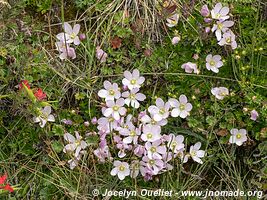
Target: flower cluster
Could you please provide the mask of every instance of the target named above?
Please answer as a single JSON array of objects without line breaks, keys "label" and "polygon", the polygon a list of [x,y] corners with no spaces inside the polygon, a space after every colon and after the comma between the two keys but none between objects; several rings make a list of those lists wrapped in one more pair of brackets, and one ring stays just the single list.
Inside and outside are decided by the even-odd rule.
[{"label": "flower cluster", "polygon": [[[148,109],[139,112],[140,105],[146,98],[145,94],[140,93],[140,89],[145,80],[136,68],[132,73],[128,71],[124,71],[124,79],[122,80],[124,91],[122,93],[117,83],[104,82],[104,89],[99,90],[98,95],[105,100],[105,105],[102,109],[103,117],[99,118],[97,126],[98,132],[100,139],[99,147],[94,152],[100,162],[105,162],[107,159],[114,160],[114,167],[111,172],[112,177],[117,175],[121,181],[127,176],[135,178],[141,173],[145,180],[150,180],[153,176],[174,168],[169,162],[173,159],[180,159],[180,163],[185,163],[190,156],[196,162],[201,163],[206,151],[200,150],[201,143],[199,142],[189,148],[191,149],[187,154],[184,142],[184,136],[172,134],[162,134],[162,129],[168,122],[168,117],[177,117],[186,118],[190,113],[192,106],[185,95],[180,95],[179,99],[169,99],[166,103],[162,98],[157,98],[155,104],[148,107]],[[111,145],[115,145],[115,153],[109,149]],[[115,158],[116,157],[123,159],[123,162]]]},{"label": "flower cluster", "polygon": [[78,35],[80,30],[80,26],[79,24],[75,24],[73,28],[72,27],[69,23],[65,22],[64,25],[64,32],[60,33],[56,36],[59,41],[56,42],[56,47],[60,54],[59,58],[62,60],[69,58],[74,59],[76,58],[76,53],[74,48],[70,46],[72,43],[77,46],[78,45],[80,44],[80,39]]},{"label": "flower cluster", "polygon": [[221,3],[217,3],[214,8],[210,11],[207,5],[202,6],[201,11],[201,15],[205,17],[204,20],[206,23],[213,24],[212,28],[208,27],[206,27],[206,32],[209,32],[210,30],[215,33],[218,43],[220,46],[229,45],[233,49],[237,48],[237,44],[235,38],[235,34],[231,31],[230,27],[234,26],[234,21],[228,20],[230,18],[229,13],[229,7],[223,7]]},{"label": "flower cluster", "polygon": [[88,145],[79,134],[76,130],[75,133],[75,137],[69,133],[65,133],[64,136],[65,141],[68,143],[64,148],[63,151],[64,153],[68,153],[72,157],[68,162],[70,166],[70,169],[74,169],[78,164],[79,160],[80,160],[82,155],[85,154],[85,150]]}]

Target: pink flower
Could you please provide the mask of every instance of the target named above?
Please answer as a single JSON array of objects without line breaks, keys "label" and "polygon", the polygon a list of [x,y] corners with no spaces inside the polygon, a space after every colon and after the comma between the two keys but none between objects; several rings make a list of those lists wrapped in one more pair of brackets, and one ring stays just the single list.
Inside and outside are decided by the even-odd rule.
[{"label": "pink flower", "polygon": [[216,55],[212,56],[212,54],[209,54],[206,58],[206,67],[207,69],[212,71],[216,73],[220,72],[219,71],[219,68],[223,66],[223,62],[221,61],[221,57],[220,55]]},{"label": "pink flower", "polygon": [[218,20],[223,20],[221,21],[228,19],[229,17],[228,12],[229,14],[229,8],[227,7],[222,7],[222,4],[221,3],[217,3],[213,9],[211,10],[211,14],[212,18]]},{"label": "pink flower", "polygon": [[144,125],[146,126],[143,126],[143,134],[141,135],[141,139],[146,142],[146,141],[153,142],[160,139],[161,137],[160,132],[161,134],[161,130],[159,126],[148,125]]},{"label": "pink flower", "polygon": [[148,142],[145,143],[145,146],[147,153],[148,158],[153,159],[153,158],[158,159],[162,159],[162,155],[164,155],[165,154],[167,150],[165,145],[161,145],[161,140],[156,140],[156,141],[152,143]]},{"label": "pink flower", "polygon": [[106,101],[110,100],[119,99],[121,97],[121,93],[117,83],[113,83],[112,85],[109,81],[104,81],[104,89],[102,89],[98,92],[98,96],[102,98],[105,98]]},{"label": "pink flower", "polygon": [[135,88],[140,88],[143,83],[145,80],[145,78],[141,76],[140,77],[140,73],[139,70],[135,69],[134,68],[133,73],[129,72],[130,71],[125,71],[124,73],[124,77],[125,77],[122,81],[123,85],[127,86],[129,89],[130,90],[134,89]]},{"label": "pink flower", "polygon": [[210,27],[206,27],[205,30],[206,33],[208,33],[212,30],[211,29]]},{"label": "pink flower", "polygon": [[219,42],[217,43],[221,46],[228,45],[232,47],[232,49],[236,49],[237,47],[237,42],[235,40],[235,34],[231,31],[230,30],[228,31],[227,32],[223,34],[223,36]]},{"label": "pink flower", "polygon": [[223,87],[216,87],[211,89],[211,93],[218,99],[221,100],[225,98],[225,97],[229,95],[229,90],[227,88]]},{"label": "pink flower", "polygon": [[181,67],[181,68],[186,70],[184,71],[187,73],[192,73],[192,72],[196,74],[200,73],[199,72],[198,68],[197,70],[197,65],[195,63],[187,62],[188,63],[184,63]]},{"label": "pink flower", "polygon": [[176,36],[172,38],[172,44],[175,45],[179,43],[177,42],[179,42],[181,38],[177,36]]},{"label": "pink flower", "polygon": [[144,94],[140,93],[137,92],[139,92],[139,88],[135,88],[130,91],[127,91],[122,93],[122,97],[126,98],[125,99],[125,104],[134,108],[139,108],[140,106],[140,105],[139,101],[143,101],[147,98],[146,97]]},{"label": "pink flower", "polygon": [[169,112],[170,106],[169,102],[164,103],[164,102],[161,98],[157,98],[156,101],[156,106],[154,105],[150,106],[148,109],[149,112],[152,116],[155,121],[158,122],[164,119],[167,119],[169,115]]},{"label": "pink flower", "polygon": [[234,143],[238,145],[239,146],[241,146],[246,140],[247,142],[247,131],[244,129],[240,129],[240,130],[233,128],[235,129],[231,129],[231,136],[229,140],[230,143]]},{"label": "pink flower", "polygon": [[123,98],[119,98],[121,99],[116,100],[116,102],[109,100],[106,102],[108,108],[103,112],[105,113],[103,113],[105,117],[109,117],[112,116],[115,120],[119,120],[121,116],[126,114],[126,108],[123,107],[125,103]]},{"label": "pink flower", "polygon": [[250,114],[251,114],[251,118],[250,119],[254,121],[256,121],[259,115],[257,111],[256,110],[252,110]]},{"label": "pink flower", "polygon": [[207,17],[211,14],[210,13],[209,9],[207,5],[203,5],[200,12],[203,17]]},{"label": "pink flower", "polygon": [[80,40],[78,34],[80,30],[80,26],[79,24],[75,24],[73,28],[71,26],[69,23],[65,22],[64,25],[64,29],[65,33],[61,33],[57,35],[57,38],[62,41],[65,41],[65,38],[67,43],[74,43],[74,45],[78,45],[80,44]]},{"label": "pink flower", "polygon": [[125,179],[125,177],[130,175],[130,173],[129,164],[126,162],[116,161],[115,160],[113,164],[115,168],[114,167],[111,171],[111,175],[114,176],[118,175],[118,178],[121,180]]},{"label": "pink flower", "polygon": [[212,30],[212,32],[215,32],[216,37],[218,41],[220,41],[222,37],[222,33],[224,33],[228,31],[230,27],[231,27],[235,24],[234,23],[233,21],[226,21],[220,22],[222,21],[217,21],[217,24],[214,24]]},{"label": "pink flower", "polygon": [[102,50],[98,45],[96,48],[96,56],[99,61],[100,59],[100,63],[106,62],[106,60],[108,56],[106,52]]},{"label": "pink flower", "polygon": [[175,99],[171,98],[169,101],[170,104],[173,109],[171,112],[171,116],[173,117],[177,117],[180,116],[181,118],[185,118],[189,115],[191,110],[192,110],[192,104],[190,103],[188,103],[187,97],[184,95],[180,95],[179,100],[179,101]]}]

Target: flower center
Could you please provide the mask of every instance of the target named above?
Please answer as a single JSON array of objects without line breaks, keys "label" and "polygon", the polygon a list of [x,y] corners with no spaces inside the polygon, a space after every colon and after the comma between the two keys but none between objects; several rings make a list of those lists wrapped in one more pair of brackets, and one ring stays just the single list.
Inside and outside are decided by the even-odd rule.
[{"label": "flower center", "polygon": [[76,140],[75,143],[76,146],[80,146],[81,143],[80,140]]},{"label": "flower center", "polygon": [[171,145],[172,149],[174,149],[176,147],[177,143],[178,142],[172,142]]},{"label": "flower center", "polygon": [[220,94],[221,96],[225,96],[228,95],[224,92],[221,92]]},{"label": "flower center", "polygon": [[112,97],[115,93],[116,92],[112,89],[110,90],[109,91],[109,95],[112,95]]},{"label": "flower center", "polygon": [[211,60],[213,61],[210,61],[210,65],[213,66],[215,66],[215,61]]},{"label": "flower center", "polygon": [[152,126],[153,125],[157,124],[157,123],[153,118],[151,121]]},{"label": "flower center", "polygon": [[125,166],[121,165],[120,167],[119,165],[119,171],[124,171],[125,170]]},{"label": "flower center", "polygon": [[179,106],[180,110],[184,110],[185,109],[185,105],[183,104],[182,104]]},{"label": "flower center", "polygon": [[135,131],[131,131],[130,133],[130,137],[131,135],[132,137],[136,135],[136,132]]},{"label": "flower center", "polygon": [[223,27],[223,24],[221,23],[220,22],[217,26],[220,31]]},{"label": "flower center", "polygon": [[119,108],[116,104],[114,107],[113,105],[113,110],[116,111],[120,110],[119,109]]},{"label": "flower center", "polygon": [[240,133],[239,132],[236,136],[237,139],[240,139],[242,137]]},{"label": "flower center", "polygon": [[227,43],[231,43],[231,38],[227,38],[226,41]]},{"label": "flower center", "polygon": [[129,82],[133,85],[137,84],[136,83],[136,80],[134,79],[133,79]]},{"label": "flower center", "polygon": [[147,162],[151,165],[154,165],[155,163],[155,161],[153,160],[149,160],[149,162]]},{"label": "flower center", "polygon": [[191,154],[191,156],[196,156],[196,151],[192,151]]},{"label": "flower center", "polygon": [[114,119],[113,118],[109,118],[108,121],[110,122],[114,122]]},{"label": "flower center", "polygon": [[130,96],[130,99],[134,100],[135,98],[135,94],[130,94],[129,98]]},{"label": "flower center", "polygon": [[76,37],[75,33],[72,33],[70,36],[71,39],[74,39]]},{"label": "flower center", "polygon": [[148,133],[147,135],[147,139],[151,139],[153,137],[152,133]]},{"label": "flower center", "polygon": [[162,116],[165,112],[165,109],[163,108],[161,108],[159,112]]},{"label": "flower center", "polygon": [[217,18],[217,19],[221,17],[221,14],[217,13],[219,14],[216,14],[215,18]]},{"label": "flower center", "polygon": [[156,152],[156,148],[155,147],[151,147],[150,150],[153,154],[154,153]]}]

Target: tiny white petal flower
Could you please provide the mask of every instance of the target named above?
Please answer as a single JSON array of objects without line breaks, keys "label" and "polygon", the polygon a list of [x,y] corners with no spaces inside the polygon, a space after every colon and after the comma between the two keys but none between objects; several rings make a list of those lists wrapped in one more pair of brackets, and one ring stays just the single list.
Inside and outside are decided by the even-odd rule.
[{"label": "tiny white petal flower", "polygon": [[189,62],[185,63],[180,67],[185,70],[186,73],[192,73],[192,72],[196,74],[199,74],[199,70],[197,69],[197,65],[194,63]]},{"label": "tiny white petal flower", "polygon": [[161,137],[161,130],[160,126],[154,125],[144,125],[143,128],[143,134],[141,135],[141,139],[146,142],[146,141],[151,142],[155,142],[155,141],[160,139]]},{"label": "tiny white petal flower", "polygon": [[212,54],[209,54],[206,58],[206,67],[207,69],[212,71],[216,73],[220,72],[219,71],[219,68],[223,66],[223,62],[221,61],[221,57],[220,55],[216,55],[212,56]]},{"label": "tiny white petal flower", "polygon": [[218,43],[220,46],[228,45],[232,47],[232,49],[238,48],[237,47],[237,43],[235,39],[235,34],[231,31],[230,30],[224,33],[222,38],[221,39]]},{"label": "tiny white petal flower", "polygon": [[130,91],[131,90],[135,88],[140,88],[143,83],[145,80],[145,78],[141,76],[140,77],[140,73],[139,70],[135,69],[134,68],[133,73],[128,72],[130,71],[125,71],[124,73],[124,77],[125,77],[122,81],[123,85],[128,87]]},{"label": "tiny white petal flower", "polygon": [[229,14],[229,8],[227,7],[223,7],[221,3],[217,3],[213,9],[211,11],[211,16],[213,19],[220,20],[225,20],[229,18],[228,12]]},{"label": "tiny white petal flower", "polygon": [[157,98],[156,101],[156,106],[154,105],[150,106],[148,109],[149,112],[155,121],[158,122],[164,119],[167,119],[169,116],[169,112],[170,106],[169,102],[167,102],[165,103],[161,98]]},{"label": "tiny white petal flower", "polygon": [[188,103],[187,97],[184,95],[180,95],[179,100],[179,101],[175,99],[171,98],[169,101],[170,104],[173,109],[172,108],[171,115],[172,117],[176,117],[180,116],[181,118],[185,118],[189,115],[191,110],[192,110],[192,104],[190,103]]},{"label": "tiny white petal flower", "polygon": [[119,98],[121,99],[116,100],[116,102],[115,102],[111,100],[106,101],[107,108],[105,109],[103,113],[105,117],[110,117],[112,116],[115,120],[119,120],[121,115],[122,116],[125,115],[127,110],[123,106],[125,103],[123,98]]},{"label": "tiny white petal flower", "polygon": [[198,142],[196,144],[190,147],[190,149],[189,153],[191,157],[194,161],[199,163],[202,164],[203,164],[203,161],[200,159],[203,158],[205,155],[205,151],[203,150],[199,150],[201,146],[201,144],[202,143]]},{"label": "tiny white petal flower", "polygon": [[104,81],[104,89],[102,89],[98,92],[98,96],[102,98],[105,98],[106,101],[110,100],[119,99],[121,97],[121,93],[117,83],[113,83],[112,85],[109,81]]},{"label": "tiny white petal flower", "polygon": [[34,119],[33,120],[35,123],[39,123],[40,127],[43,128],[47,122],[47,121],[51,122],[55,122],[55,118],[54,117],[51,113],[51,107],[49,106],[45,106],[40,112],[40,116],[32,118]]},{"label": "tiny white petal flower", "polygon": [[179,16],[178,14],[175,14],[173,15],[165,20],[167,20],[166,26],[167,25],[169,27],[173,27],[177,25],[178,24]]},{"label": "tiny white petal flower", "polygon": [[[74,45],[79,45],[80,43],[79,35],[78,35],[80,30],[80,26],[79,24],[75,24],[73,28],[71,26],[69,23],[65,22],[64,25],[65,37],[63,41],[66,39],[67,43],[74,43]],[[63,39],[62,35],[61,38],[62,39]],[[67,38],[66,36],[67,34]]]},{"label": "tiny white petal flower", "polygon": [[213,89],[212,87],[211,92],[216,98],[220,100],[224,99],[224,97],[229,95],[229,90],[227,88],[223,87],[216,87],[214,88]]},{"label": "tiny white petal flower", "polygon": [[247,141],[247,131],[244,129],[239,129],[241,130],[235,129],[231,129],[231,132],[230,130],[231,135],[229,141],[230,143],[234,143],[238,145],[239,146],[240,146],[245,142]]},{"label": "tiny white petal flower", "polygon": [[146,97],[144,94],[140,93],[138,93],[139,89],[140,88],[135,88],[130,91],[127,91],[122,93],[122,97],[126,98],[125,100],[125,104],[134,108],[139,108],[140,106],[139,100],[140,101],[144,101]]},{"label": "tiny white petal flower", "polygon": [[114,167],[111,171],[111,175],[114,176],[116,176],[117,175],[120,180],[126,179],[125,178],[125,177],[130,175],[130,173],[129,164],[127,162],[115,161],[114,160],[113,166],[114,164],[115,169]]}]

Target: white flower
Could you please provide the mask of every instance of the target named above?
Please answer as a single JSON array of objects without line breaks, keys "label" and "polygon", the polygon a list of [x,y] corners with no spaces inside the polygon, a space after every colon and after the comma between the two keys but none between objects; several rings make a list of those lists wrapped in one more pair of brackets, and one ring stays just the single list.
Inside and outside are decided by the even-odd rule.
[{"label": "white flower", "polygon": [[126,144],[134,143],[132,144],[137,144],[137,142],[138,138],[141,133],[141,132],[140,128],[136,128],[131,122],[129,124],[128,122],[127,128],[123,128],[119,131],[121,135],[126,136],[128,136],[123,139],[123,142]]},{"label": "white flower", "polygon": [[202,164],[203,164],[203,161],[200,159],[204,157],[205,153],[205,151],[203,150],[199,150],[201,146],[201,144],[202,143],[198,142],[196,144],[191,146],[190,149],[189,153],[191,157],[194,161],[199,163]]},{"label": "white flower", "polygon": [[115,168],[114,167],[111,171],[111,175],[114,176],[118,175],[118,178],[121,180],[125,179],[125,177],[130,175],[130,173],[129,164],[126,162],[116,161],[115,160],[113,164]]},{"label": "white flower", "polygon": [[213,19],[220,20],[225,20],[229,18],[228,14],[229,12],[229,8],[227,7],[222,7],[222,4],[221,3],[217,3],[213,9],[211,11],[211,15]]},{"label": "white flower", "polygon": [[160,139],[161,137],[161,130],[160,126],[152,125],[147,125],[143,126],[143,134],[141,135],[141,139],[146,142],[146,141],[151,142],[153,142]]},{"label": "white flower", "polygon": [[125,78],[122,81],[123,85],[127,86],[131,91],[134,88],[140,88],[142,83],[145,81],[145,78],[141,76],[140,78],[140,74],[139,70],[135,69],[134,68],[133,73],[128,72],[130,71],[125,71],[124,74]]},{"label": "white flower", "polygon": [[155,142],[149,143],[151,142],[146,142],[145,145],[146,151],[147,149],[147,154],[148,158],[153,159],[153,158],[158,159],[162,159],[162,155],[166,154],[167,148],[166,150],[166,146],[161,144],[162,143],[161,140],[156,140]]},{"label": "white flower", "polygon": [[117,83],[113,83],[112,85],[109,81],[104,81],[104,88],[106,89],[102,89],[98,92],[98,96],[102,98],[105,98],[106,101],[110,100],[119,99],[121,97],[121,93]]},{"label": "white flower", "polygon": [[178,24],[179,16],[178,14],[175,14],[173,15],[165,20],[167,20],[166,26],[167,25],[169,27],[173,27],[177,25]]},{"label": "white flower", "polygon": [[55,122],[55,118],[51,113],[51,107],[49,106],[45,106],[41,111],[41,112],[40,116],[32,118],[34,119],[32,120],[36,123],[39,123],[40,127],[43,128],[47,122],[47,121],[51,122]]},{"label": "white flower", "polygon": [[169,102],[164,103],[164,102],[161,98],[157,98],[156,101],[156,105],[157,106],[153,105],[148,108],[148,110],[151,114],[154,120],[158,122],[164,119],[167,119],[169,115],[169,112],[170,106]]},{"label": "white flower", "polygon": [[207,69],[212,71],[216,73],[220,72],[219,71],[218,67],[219,68],[223,66],[223,62],[221,61],[221,57],[220,55],[216,55],[212,56],[212,54],[209,54],[206,58],[206,67]]},{"label": "white flower", "polygon": [[126,114],[126,108],[123,107],[123,106],[125,103],[123,98],[119,98],[121,99],[116,100],[116,102],[109,100],[106,102],[106,104],[108,108],[105,109],[103,113],[105,117],[109,117],[112,116],[115,120],[119,120],[121,116]]},{"label": "white flower", "polygon": [[82,138],[76,130],[75,133],[76,138],[72,135],[70,133],[66,133],[64,134],[64,138],[69,144],[66,145],[63,150],[64,153],[70,152],[74,152],[75,150],[75,152],[74,156],[77,157],[80,153],[80,151],[85,149],[88,145],[87,144],[83,139],[82,141]]},{"label": "white flower", "polygon": [[192,72],[196,74],[199,74],[199,70],[197,69],[197,65],[195,63],[187,62],[188,63],[184,63],[181,67],[181,68],[186,70],[184,71],[187,73],[192,73]]},{"label": "white flower", "polygon": [[241,146],[246,140],[247,142],[247,135],[246,137],[247,131],[244,129],[239,129],[241,130],[235,129],[231,129],[230,134],[231,132],[231,136],[229,140],[230,143],[235,143],[239,146]]},{"label": "white flower", "polygon": [[184,140],[184,136],[180,135],[176,136],[173,134],[169,134],[168,136],[168,140],[167,140],[168,142],[167,147],[176,154],[179,153],[184,150],[184,146],[185,146],[183,142]]},{"label": "white flower", "polygon": [[217,43],[221,46],[228,45],[232,47],[232,49],[238,48],[237,47],[237,42],[235,40],[235,34],[231,31],[230,30],[228,31],[225,33],[224,32],[222,39]]},{"label": "white flower", "polygon": [[212,30],[213,33],[215,30],[215,34],[218,41],[220,41],[222,37],[222,33],[224,33],[228,31],[230,26],[231,28],[234,24],[234,22],[232,21],[225,21],[223,22],[217,21],[217,24],[214,24]]},{"label": "white flower", "polygon": [[66,41],[68,43],[75,43],[73,44],[78,45],[80,44],[80,40],[78,35],[80,30],[80,26],[79,24],[75,24],[73,28],[71,26],[69,23],[65,22],[64,25],[64,29],[65,33],[61,33],[57,35],[57,37],[60,41],[64,41],[64,42]]},{"label": "white flower", "polygon": [[172,109],[171,114],[172,117],[176,117],[180,116],[181,118],[185,118],[191,113],[189,113],[192,109],[192,104],[190,103],[188,103],[187,97],[184,95],[180,95],[179,100],[173,99],[174,98],[169,99],[169,104],[170,102],[171,107],[173,107],[173,111]]},{"label": "white flower", "polygon": [[140,103],[137,101],[144,101],[146,97],[145,95],[141,93],[137,93],[139,90],[139,88],[135,88],[130,91],[131,92],[127,91],[122,93],[122,97],[126,98],[125,100],[125,104],[129,106],[130,105],[134,108],[138,108],[140,107]]},{"label": "white flower", "polygon": [[214,88],[213,89],[212,87],[211,92],[216,98],[220,100],[224,99],[224,97],[229,95],[229,90],[227,88],[223,87],[216,87]]}]

